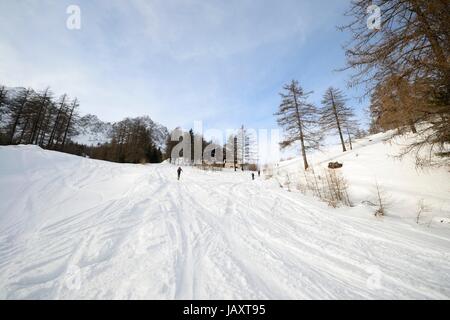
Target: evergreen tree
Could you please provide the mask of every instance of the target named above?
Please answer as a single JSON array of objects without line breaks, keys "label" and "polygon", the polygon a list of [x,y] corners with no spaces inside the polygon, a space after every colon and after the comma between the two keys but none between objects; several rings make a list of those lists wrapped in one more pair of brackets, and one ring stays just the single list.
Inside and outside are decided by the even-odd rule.
[{"label": "evergreen tree", "polygon": [[353,138],[362,138],[364,135],[363,131],[359,128],[359,123],[354,119],[349,119],[344,123],[344,127],[343,129],[347,137],[350,148],[350,150],[353,150]]},{"label": "evergreen tree", "polygon": [[0,86],[0,124],[4,123],[3,122],[3,117],[6,113],[7,101],[7,94],[8,92],[5,86]]},{"label": "evergreen tree", "polygon": [[0,86],[0,144],[4,144],[6,143],[5,122],[5,116],[7,115],[9,103],[8,98],[7,96],[8,92],[5,86]]},{"label": "evergreen tree", "polygon": [[63,149],[66,142],[67,136],[74,132],[73,131],[75,121],[74,120],[76,116],[76,110],[79,106],[78,100],[75,98],[72,103],[66,119],[64,134],[61,146]]},{"label": "evergreen tree", "polygon": [[60,131],[62,127],[61,120],[64,112],[67,107],[67,96],[65,93],[60,99],[59,104],[58,102],[58,107],[52,129],[48,140],[47,147],[47,148],[51,148],[54,145],[56,137],[58,136],[58,132]]},{"label": "evergreen tree", "polygon": [[377,85],[371,97],[370,111],[373,119],[372,126],[372,131],[382,131],[394,129],[398,129],[398,133],[403,133],[406,128],[410,129],[413,133],[417,132],[416,124],[421,121],[426,120],[428,115],[427,111],[428,107],[427,103],[420,86],[417,84],[410,83],[397,75],[392,75],[384,82]]},{"label": "evergreen tree", "polygon": [[[15,142],[14,139],[16,135],[17,129],[19,125],[21,120],[24,116],[27,105],[33,93],[32,89],[28,89],[20,92],[11,102],[9,112],[11,122],[9,128],[10,126],[9,133],[9,144],[13,144]],[[18,142],[21,143],[22,137],[25,130],[30,119],[27,118],[24,125],[21,137]]]},{"label": "evergreen tree", "polygon": [[283,86],[284,92],[280,93],[282,101],[276,114],[278,124],[284,129],[285,133],[284,141],[280,143],[281,148],[285,148],[299,141],[305,170],[309,167],[306,154],[309,149],[314,148],[318,148],[321,137],[317,129],[318,121],[318,112],[315,106],[307,101],[308,97],[312,92],[305,92],[295,79],[291,83]]},{"label": "evergreen tree", "polygon": [[238,139],[236,134],[232,134],[227,138],[227,142],[225,145],[226,162],[228,163],[232,163],[235,171],[237,170],[238,160]]},{"label": "evergreen tree", "polygon": [[319,121],[321,126],[324,131],[335,130],[339,135],[343,150],[345,153],[347,150],[345,145],[344,136],[346,128],[350,131],[349,124],[350,119],[354,116],[353,112],[350,108],[346,106],[345,102],[346,100],[342,92],[338,89],[331,87],[325,92],[322,102],[322,107],[320,111],[320,117]]},{"label": "evergreen tree", "polygon": [[235,135],[236,139],[236,151],[237,161],[240,165],[242,170],[246,166],[244,165],[255,164],[257,156],[257,144],[256,140],[255,133],[250,130],[246,129],[244,125],[242,125]]},{"label": "evergreen tree", "polygon": [[194,146],[195,139],[195,135],[193,129],[190,129],[189,131],[189,135],[191,143],[190,145],[191,149],[191,164],[194,164],[195,158],[195,148],[194,150],[195,144]]},{"label": "evergreen tree", "polygon": [[42,129],[43,121],[45,115],[52,102],[52,94],[49,87],[43,91],[35,94],[31,102],[31,111],[33,115],[32,125],[31,129],[31,133],[28,140],[28,144],[38,144],[38,141],[41,129]]}]

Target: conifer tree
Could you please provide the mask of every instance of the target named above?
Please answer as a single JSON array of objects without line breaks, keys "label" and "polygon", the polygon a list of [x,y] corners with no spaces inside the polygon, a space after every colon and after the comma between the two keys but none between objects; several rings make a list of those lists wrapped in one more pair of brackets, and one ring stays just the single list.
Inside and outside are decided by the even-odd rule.
[{"label": "conifer tree", "polygon": [[0,86],[0,125],[2,122],[3,117],[6,113],[7,101],[7,94],[8,92],[5,86]]},{"label": "conifer tree", "polygon": [[311,92],[305,92],[296,79],[283,87],[284,92],[280,93],[282,101],[276,114],[278,124],[284,129],[285,133],[284,139],[280,144],[281,148],[285,148],[297,142],[300,143],[301,150],[305,171],[309,166],[307,159],[307,150],[317,148],[321,140],[321,136],[317,129],[318,121],[318,112],[316,107],[307,100]]},{"label": "conifer tree", "polygon": [[[19,123],[25,112],[26,107],[28,102],[29,102],[33,92],[31,89],[27,89],[27,90],[20,92],[11,103],[9,113],[10,111],[11,123],[9,133],[9,144],[13,144],[16,133]],[[22,131],[22,138],[24,131]],[[28,119],[27,121],[24,123],[28,123]],[[19,139],[19,143],[22,141]]]},{"label": "conifer tree", "polygon": [[320,110],[320,119],[319,121],[321,126],[324,131],[328,131],[332,130],[336,131],[339,135],[343,150],[343,153],[347,151],[345,144],[344,138],[345,130],[349,125],[350,117],[351,119],[354,115],[351,108],[347,107],[345,102],[346,100],[342,92],[338,89],[331,87],[325,92],[322,102],[322,107]]}]

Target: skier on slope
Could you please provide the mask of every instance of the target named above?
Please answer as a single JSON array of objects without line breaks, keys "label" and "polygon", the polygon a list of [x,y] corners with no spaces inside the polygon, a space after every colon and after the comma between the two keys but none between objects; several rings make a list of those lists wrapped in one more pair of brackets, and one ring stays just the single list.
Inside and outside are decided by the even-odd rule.
[{"label": "skier on slope", "polygon": [[178,180],[180,180],[181,172],[183,171],[180,166],[177,170],[178,178]]},{"label": "skier on slope", "polygon": [[252,180],[255,180],[255,174],[254,173],[250,174],[252,175]]}]

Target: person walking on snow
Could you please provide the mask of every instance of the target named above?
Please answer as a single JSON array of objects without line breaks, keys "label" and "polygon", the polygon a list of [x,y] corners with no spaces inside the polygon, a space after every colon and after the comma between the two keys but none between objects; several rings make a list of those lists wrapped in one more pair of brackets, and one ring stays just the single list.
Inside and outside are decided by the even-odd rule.
[{"label": "person walking on snow", "polygon": [[183,171],[180,166],[177,170],[178,178],[178,180],[180,180],[181,172]]},{"label": "person walking on snow", "polygon": [[256,174],[252,173],[252,180],[255,180],[255,175]]}]

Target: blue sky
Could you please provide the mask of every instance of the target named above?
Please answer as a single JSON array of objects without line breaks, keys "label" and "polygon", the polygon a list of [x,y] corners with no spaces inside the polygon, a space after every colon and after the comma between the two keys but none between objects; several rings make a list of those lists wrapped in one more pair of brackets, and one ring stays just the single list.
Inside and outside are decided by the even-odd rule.
[{"label": "blue sky", "polygon": [[[2,0],[0,6],[0,83],[10,86],[30,86],[40,90],[49,85],[56,95],[66,93],[81,100],[81,114],[92,113],[107,121],[116,121],[128,116],[148,115],[170,128],[177,126],[192,127],[195,120],[202,120],[206,128],[236,128],[242,124],[255,128],[276,128],[275,112],[280,101],[279,94],[284,83],[296,78],[306,90],[313,90],[312,101],[319,104],[324,90],[331,85],[344,89],[361,118],[367,103],[351,98],[359,96],[359,91],[345,89],[349,73],[332,71],[346,65],[342,45],[350,35],[337,31],[336,26],[345,22],[343,14],[349,5],[347,0],[281,0],[277,1],[215,0],[85,0],[81,1],[19,0]],[[66,8],[73,3],[81,8],[81,30],[67,30],[66,25]]]}]

